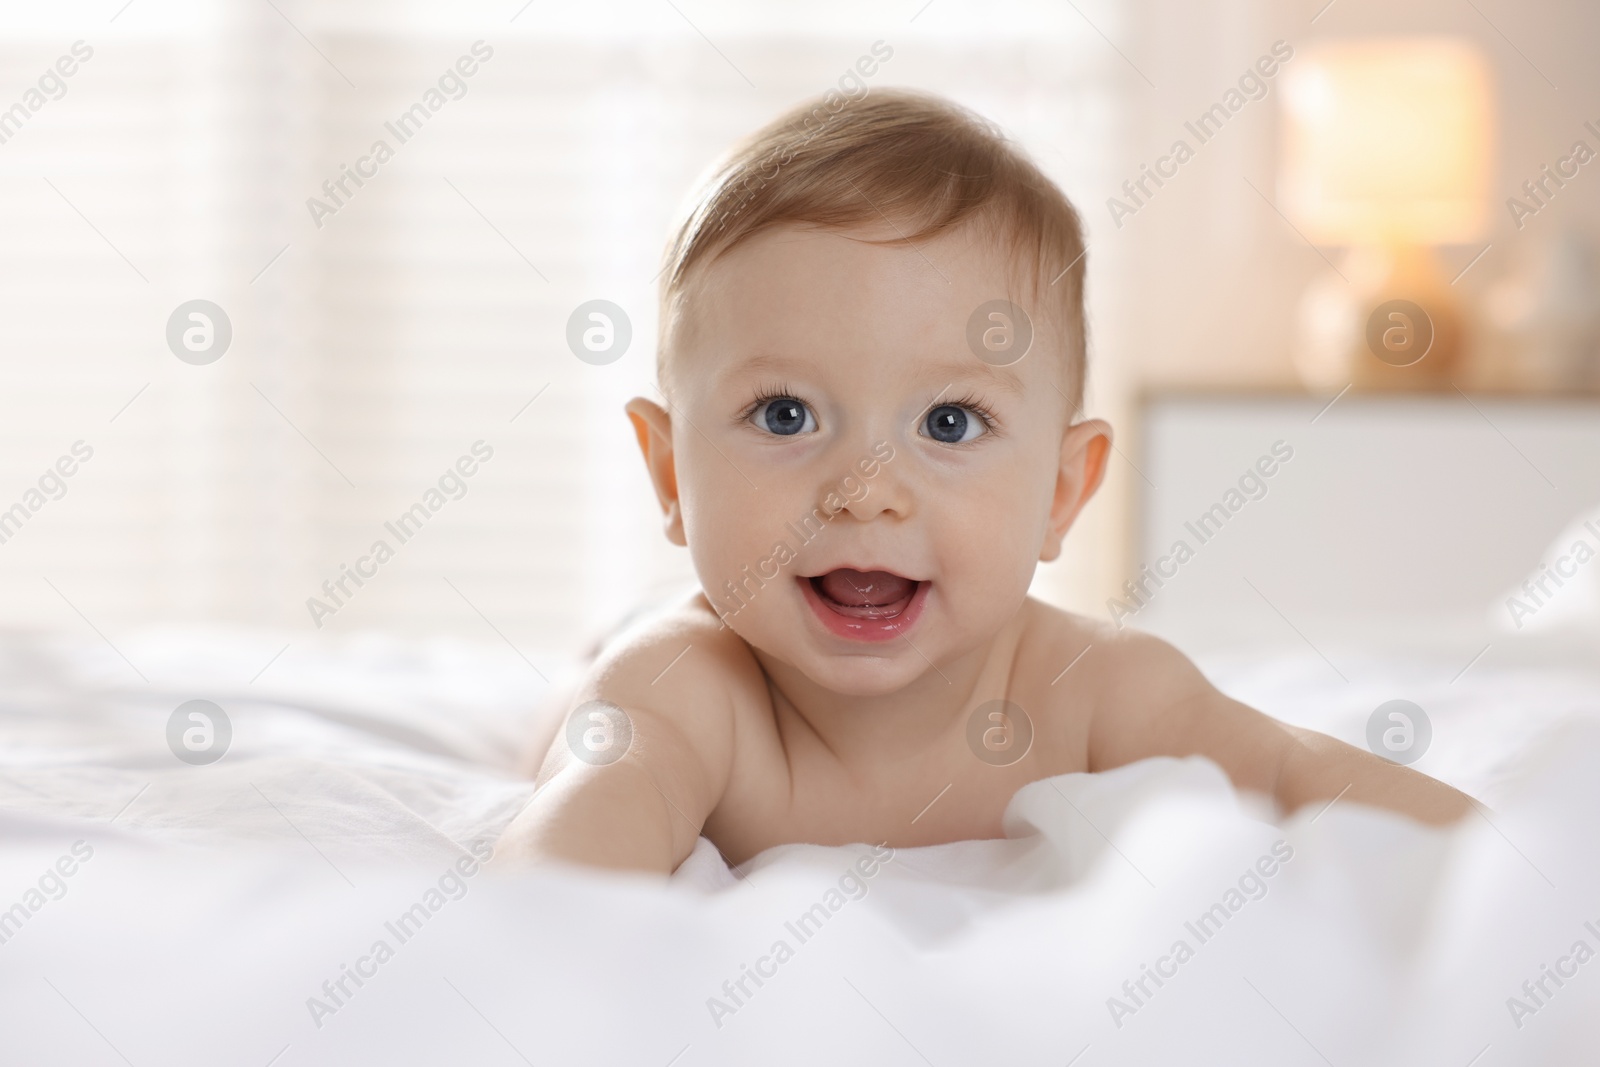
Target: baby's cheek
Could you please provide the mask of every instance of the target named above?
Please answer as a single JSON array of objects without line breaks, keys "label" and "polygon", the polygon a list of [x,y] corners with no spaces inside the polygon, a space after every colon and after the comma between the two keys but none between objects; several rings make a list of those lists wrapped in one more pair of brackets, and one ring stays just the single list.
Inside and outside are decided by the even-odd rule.
[{"label": "baby's cheek", "polygon": [[[695,502],[685,509],[685,531],[692,559],[701,584],[714,600],[726,601],[725,609],[740,606],[742,600],[758,599],[765,587],[794,573],[793,537],[784,537],[784,522],[768,508],[735,501]],[[728,592],[728,584],[733,583],[734,592]]]},{"label": "baby's cheek", "polygon": [[737,579],[743,565],[755,562],[750,534],[736,518],[702,512],[686,522],[686,538],[698,574],[705,586],[720,588],[724,581]]},{"label": "baby's cheek", "polygon": [[952,587],[948,592],[993,603],[1003,613],[1006,605],[1026,595],[1039,555],[1048,509],[1036,501],[996,492],[951,510],[941,525],[943,532],[938,538],[942,577]]},{"label": "baby's cheek", "polygon": [[940,578],[947,584],[960,587],[964,591],[990,595],[1004,595],[1018,580],[1018,561],[1022,556],[1022,531],[1013,519],[997,512],[982,513],[975,510],[939,538]]}]

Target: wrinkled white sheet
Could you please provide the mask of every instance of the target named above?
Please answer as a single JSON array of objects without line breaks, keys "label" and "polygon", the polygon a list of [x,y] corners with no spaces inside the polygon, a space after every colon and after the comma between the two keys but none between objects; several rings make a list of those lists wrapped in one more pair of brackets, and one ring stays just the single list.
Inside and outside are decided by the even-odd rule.
[{"label": "wrinkled white sheet", "polygon": [[[0,652],[0,1063],[789,1063],[1076,1064],[1129,1063],[1535,1064],[1595,1062],[1600,1033],[1600,963],[1574,948],[1600,952],[1600,677],[1586,658],[1500,667],[1489,657],[1453,679],[1466,656],[1339,658],[1347,683],[1311,654],[1211,665],[1227,690],[1274,713],[1360,743],[1368,711],[1395,695],[1419,701],[1433,718],[1434,744],[1419,767],[1485,798],[1495,810],[1444,834],[1344,802],[1273,825],[1204,760],[1152,760],[1103,775],[1071,775],[1027,786],[1007,811],[1007,839],[901,851],[879,863],[868,848],[790,846],[763,853],[735,876],[704,842],[669,886],[573,871],[506,872],[473,862],[531,793],[515,766],[545,685],[516,654],[447,644],[369,640],[317,654],[292,648],[263,671],[282,641],[165,633],[103,645],[12,636]],[[229,711],[235,735],[226,759],[205,768],[180,764],[165,747],[165,720],[179,702],[210,698]]]}]

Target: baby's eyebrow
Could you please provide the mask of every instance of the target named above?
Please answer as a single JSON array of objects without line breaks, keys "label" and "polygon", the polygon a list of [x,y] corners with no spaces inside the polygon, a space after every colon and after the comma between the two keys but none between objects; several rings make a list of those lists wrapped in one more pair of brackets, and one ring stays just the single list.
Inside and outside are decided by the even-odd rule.
[{"label": "baby's eyebrow", "polygon": [[[1009,367],[984,364],[975,360],[942,360],[928,365],[924,370],[929,379],[936,378],[945,383],[944,395],[960,387],[996,387],[1019,396],[1025,396],[1028,387],[1017,373]],[[755,372],[767,372],[780,375],[789,374],[816,373],[822,369],[817,362],[802,357],[782,356],[771,353],[761,353],[735,362],[728,367],[723,376],[729,378]]]},{"label": "baby's eyebrow", "polygon": [[947,392],[963,384],[971,386],[996,386],[1020,397],[1026,395],[1027,387],[1019,375],[1008,367],[996,366],[971,362],[943,362],[930,368],[928,372],[950,382]]},{"label": "baby's eyebrow", "polygon": [[768,371],[781,374],[790,372],[811,371],[817,369],[816,364],[809,360],[799,357],[781,356],[769,353],[763,353],[735,361],[727,367],[724,377],[730,377],[753,371]]}]

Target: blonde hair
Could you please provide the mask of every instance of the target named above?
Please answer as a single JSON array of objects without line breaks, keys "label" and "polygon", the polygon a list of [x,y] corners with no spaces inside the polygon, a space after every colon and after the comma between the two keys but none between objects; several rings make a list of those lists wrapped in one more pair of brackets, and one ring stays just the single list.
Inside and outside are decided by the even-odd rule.
[{"label": "blonde hair", "polygon": [[735,145],[713,170],[668,245],[661,283],[658,372],[664,371],[672,313],[691,276],[746,239],[777,225],[796,224],[843,230],[892,221],[904,235],[876,243],[931,239],[970,222],[981,224],[1023,265],[1035,296],[1067,342],[1066,392],[1075,410],[1081,405],[1086,373],[1086,327],[1082,308],[1086,259],[1079,215],[1065,196],[1020,149],[983,118],[939,96],[905,89],[882,89],[868,94],[863,86],[862,94],[848,97],[836,92],[793,109]]}]

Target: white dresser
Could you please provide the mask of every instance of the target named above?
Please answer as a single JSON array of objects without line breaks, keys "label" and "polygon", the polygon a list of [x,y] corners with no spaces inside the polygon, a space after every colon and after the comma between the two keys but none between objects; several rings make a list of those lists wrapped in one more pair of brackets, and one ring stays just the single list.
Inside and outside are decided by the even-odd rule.
[{"label": "white dresser", "polygon": [[[1144,397],[1128,458],[1139,470],[1134,564],[1123,603],[1138,610],[1127,621],[1190,649],[1305,640],[1376,642],[1420,627],[1467,632],[1510,621],[1506,595],[1549,559],[1553,540],[1580,515],[1600,513],[1600,396],[1364,395],[1351,391],[1336,399],[1288,393],[1157,393]],[[1600,560],[1577,579],[1600,587]]]}]

